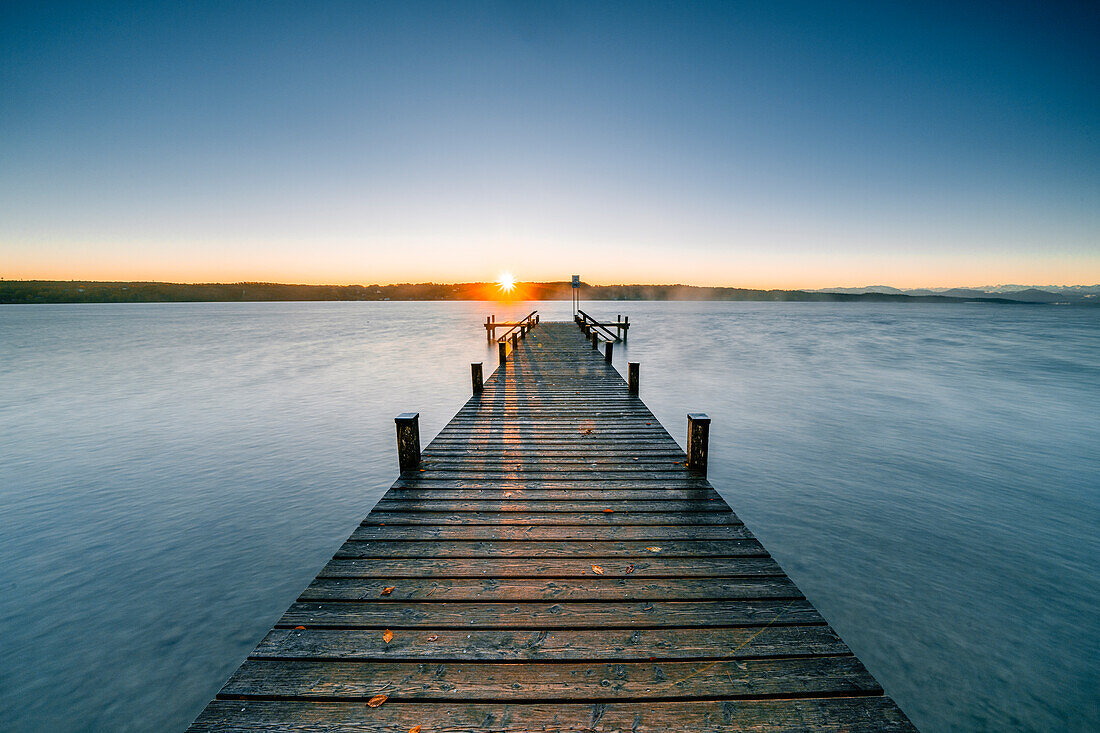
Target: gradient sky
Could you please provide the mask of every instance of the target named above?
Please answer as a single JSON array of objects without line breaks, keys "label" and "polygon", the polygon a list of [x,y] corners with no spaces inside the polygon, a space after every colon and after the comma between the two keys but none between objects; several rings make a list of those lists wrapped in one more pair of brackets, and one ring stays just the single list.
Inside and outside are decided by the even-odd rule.
[{"label": "gradient sky", "polygon": [[752,287],[899,286],[1098,283],[1100,270],[1100,4],[1087,3],[481,2],[4,3],[0,9],[0,276],[7,278],[354,283],[487,280],[506,269],[527,280],[563,279],[577,271],[589,282],[675,282]]}]

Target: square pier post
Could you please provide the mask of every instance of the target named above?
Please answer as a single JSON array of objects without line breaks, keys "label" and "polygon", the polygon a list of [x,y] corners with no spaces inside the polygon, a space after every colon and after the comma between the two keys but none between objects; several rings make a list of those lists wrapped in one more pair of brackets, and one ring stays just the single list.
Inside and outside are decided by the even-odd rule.
[{"label": "square pier post", "polygon": [[421,457],[419,430],[418,422],[420,413],[402,413],[395,417],[400,472],[404,473],[419,468]]},{"label": "square pier post", "polygon": [[483,362],[477,362],[475,363],[471,363],[471,368],[472,390],[474,394],[480,394],[483,390]]},{"label": "square pier post", "polygon": [[688,457],[687,466],[689,470],[705,477],[707,473],[710,418],[705,413],[688,413]]}]

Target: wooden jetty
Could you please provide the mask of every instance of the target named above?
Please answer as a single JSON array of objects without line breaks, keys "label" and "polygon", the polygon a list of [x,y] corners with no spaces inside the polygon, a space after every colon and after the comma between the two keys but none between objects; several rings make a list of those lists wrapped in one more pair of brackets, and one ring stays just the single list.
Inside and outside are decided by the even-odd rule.
[{"label": "wooden jetty", "polygon": [[632,363],[627,383],[577,327],[585,323],[538,323],[535,314],[502,341],[503,364],[483,383],[479,363],[472,368],[474,395],[421,453],[415,413],[397,417],[402,475],[190,727],[190,731],[340,731],[420,733],[439,731],[777,731],[913,731],[908,719],[705,479],[707,418],[693,415],[687,456],[637,396],[638,368]]}]

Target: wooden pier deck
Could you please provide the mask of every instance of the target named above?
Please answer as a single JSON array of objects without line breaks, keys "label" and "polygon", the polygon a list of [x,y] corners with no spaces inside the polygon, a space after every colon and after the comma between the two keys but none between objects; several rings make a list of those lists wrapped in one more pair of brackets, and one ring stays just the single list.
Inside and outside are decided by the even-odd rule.
[{"label": "wooden pier deck", "polygon": [[541,323],[530,333],[424,451],[420,468],[403,474],[196,720],[190,731],[583,731],[651,732],[753,730],[912,731],[910,722],[706,480],[686,469],[684,452],[615,371],[571,323]]}]

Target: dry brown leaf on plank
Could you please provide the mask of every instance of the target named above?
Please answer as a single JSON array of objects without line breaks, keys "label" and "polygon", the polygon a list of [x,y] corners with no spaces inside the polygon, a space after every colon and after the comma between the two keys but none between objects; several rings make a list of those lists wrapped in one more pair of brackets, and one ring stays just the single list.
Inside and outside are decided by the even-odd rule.
[{"label": "dry brown leaf on plank", "polygon": [[431,642],[435,642],[439,639],[439,635],[434,634],[427,636],[427,641]]},{"label": "dry brown leaf on plank", "polygon": [[602,575],[604,572],[602,567],[598,565],[592,565],[592,570],[597,574]]},{"label": "dry brown leaf on plank", "polygon": [[295,629],[293,630],[305,630],[306,627],[304,626],[297,626],[293,628]]},{"label": "dry brown leaf on plank", "polygon": [[421,731],[422,725],[418,724],[411,728],[410,727],[409,733],[420,733]]},{"label": "dry brown leaf on plank", "polygon": [[626,570],[626,574],[628,574],[633,573],[635,568],[634,564],[630,564]]},{"label": "dry brown leaf on plank", "polygon": [[608,508],[603,510],[604,513],[611,513],[615,510]]},{"label": "dry brown leaf on plank", "polygon": [[383,596],[387,596],[391,594],[395,589],[395,587],[384,587],[380,593]]},{"label": "dry brown leaf on plank", "polygon": [[649,546],[645,548],[647,551],[654,552],[658,552],[662,550],[662,547],[658,546]]},{"label": "dry brown leaf on plank", "polygon": [[382,637],[385,643],[390,643],[394,637],[393,631],[386,629]]},{"label": "dry brown leaf on plank", "polygon": [[368,700],[367,705],[372,708],[378,707],[385,703],[389,696],[379,694],[373,697]]}]

